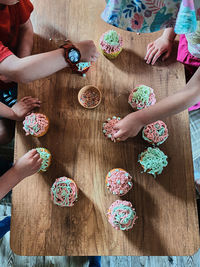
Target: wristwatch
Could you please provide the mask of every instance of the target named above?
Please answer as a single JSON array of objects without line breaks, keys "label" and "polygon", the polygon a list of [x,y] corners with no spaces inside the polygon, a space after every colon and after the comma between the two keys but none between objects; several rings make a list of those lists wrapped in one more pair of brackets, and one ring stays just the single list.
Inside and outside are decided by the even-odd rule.
[{"label": "wristwatch", "polygon": [[81,54],[78,48],[75,47],[77,46],[74,46],[72,42],[68,40],[65,44],[61,45],[60,48],[64,48],[65,55],[65,59],[70,66],[73,70],[78,71],[77,65],[80,61],[81,57]]}]

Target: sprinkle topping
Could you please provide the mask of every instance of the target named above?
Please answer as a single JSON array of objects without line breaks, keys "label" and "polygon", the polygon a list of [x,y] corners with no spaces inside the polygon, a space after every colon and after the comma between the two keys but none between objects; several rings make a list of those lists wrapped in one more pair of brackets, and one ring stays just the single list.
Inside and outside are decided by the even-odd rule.
[{"label": "sprinkle topping", "polygon": [[122,119],[119,117],[113,116],[112,118],[108,118],[104,124],[103,122],[103,131],[104,135],[108,138],[112,140],[111,141],[115,142],[117,141],[115,137],[114,139],[114,135],[119,131],[114,129],[113,130],[114,125],[120,121]]},{"label": "sprinkle topping", "polygon": [[57,179],[56,180],[51,188],[51,197],[54,202],[54,204],[64,207],[64,206],[69,207],[73,206],[78,197],[78,190],[76,185],[74,181],[73,180],[66,177],[62,177]]},{"label": "sprinkle topping", "polygon": [[143,139],[151,143],[158,145],[162,144],[168,137],[168,131],[167,126],[163,121],[159,120],[155,122],[147,125],[143,128],[142,135]]},{"label": "sprinkle topping", "polygon": [[37,152],[40,154],[40,158],[42,158],[42,163],[40,168],[39,171],[43,171],[43,172],[47,171],[48,166],[49,167],[51,159],[51,155],[49,151],[47,149],[43,148],[36,148]]},{"label": "sprinkle topping", "polygon": [[137,218],[135,210],[132,206],[131,202],[126,201],[116,200],[110,207],[107,214],[108,216],[108,220],[113,227],[118,230],[128,230],[132,228]]},{"label": "sprinkle topping", "polygon": [[23,129],[25,130],[26,134],[27,135],[31,135],[38,136],[42,134],[46,129],[48,126],[48,120],[46,116],[42,114],[38,113],[31,113],[30,115],[26,116],[24,121],[23,122]]},{"label": "sprinkle topping", "polygon": [[134,108],[141,109],[145,108],[156,103],[155,95],[152,88],[149,87],[145,85],[140,85],[133,89],[130,94],[129,97],[128,103]]},{"label": "sprinkle topping", "polygon": [[138,160],[144,169],[144,172],[151,174],[156,178],[156,175],[161,174],[163,170],[163,168],[167,166],[168,164],[167,159],[168,157],[158,148],[156,148],[148,147],[147,150],[146,150],[139,155],[139,160]]},{"label": "sprinkle topping", "polygon": [[122,169],[113,169],[108,173],[106,178],[107,186],[107,187],[111,193],[122,196],[123,195],[124,195],[133,187],[132,178],[129,173]]}]

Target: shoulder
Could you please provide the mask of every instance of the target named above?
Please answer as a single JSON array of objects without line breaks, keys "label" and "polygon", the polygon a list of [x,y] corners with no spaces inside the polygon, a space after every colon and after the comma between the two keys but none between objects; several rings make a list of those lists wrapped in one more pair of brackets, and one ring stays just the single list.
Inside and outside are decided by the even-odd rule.
[{"label": "shoulder", "polygon": [[20,0],[20,1],[16,6],[18,10],[20,17],[20,24],[24,24],[29,18],[31,13],[33,10],[33,6],[31,2],[29,1],[31,0]]}]

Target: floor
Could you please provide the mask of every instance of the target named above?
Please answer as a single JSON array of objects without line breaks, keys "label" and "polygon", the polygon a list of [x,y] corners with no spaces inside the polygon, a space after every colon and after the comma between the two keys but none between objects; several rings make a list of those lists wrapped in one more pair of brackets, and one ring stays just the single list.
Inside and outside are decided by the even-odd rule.
[{"label": "floor", "polygon": [[[87,257],[29,257],[19,256],[13,253],[10,248],[9,241],[10,235],[8,232],[0,241],[0,267],[88,267]],[[200,267],[200,250],[198,250],[197,253],[191,256],[181,256],[177,257],[175,256],[171,257],[165,256],[161,257],[145,256],[141,257],[131,256],[122,256],[102,257],[102,267]],[[200,175],[200,122],[200,110],[190,113],[190,121],[191,137],[193,153],[194,169],[196,176]],[[0,201],[0,219],[7,215],[11,215],[11,197],[9,196]],[[0,147],[0,154],[7,158],[12,159],[13,151],[13,142],[7,146]],[[197,193],[197,198],[200,197]]]}]

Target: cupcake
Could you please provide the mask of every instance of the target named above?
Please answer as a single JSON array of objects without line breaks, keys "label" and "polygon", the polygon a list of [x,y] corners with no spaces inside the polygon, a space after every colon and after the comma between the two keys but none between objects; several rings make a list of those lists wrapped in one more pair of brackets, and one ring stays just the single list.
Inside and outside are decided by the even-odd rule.
[{"label": "cupcake", "polygon": [[122,50],[122,38],[117,32],[113,30],[109,30],[102,35],[100,39],[100,47],[103,54],[105,56],[109,59],[114,59],[119,55]]},{"label": "cupcake", "polygon": [[147,125],[143,128],[142,135],[143,139],[149,143],[155,145],[159,145],[165,142],[165,141],[168,137],[168,131],[167,126],[163,121],[159,120],[155,122]]},{"label": "cupcake", "polygon": [[132,178],[129,173],[124,170],[120,168],[118,169],[113,169],[110,171],[108,173],[106,177],[106,185],[109,190],[112,194],[122,196],[124,195],[133,187]]},{"label": "cupcake", "polygon": [[145,85],[138,85],[140,86],[136,86],[133,90],[132,88],[130,95],[129,96],[128,102],[135,111],[138,110],[148,107],[155,104],[156,102],[155,93],[154,95],[153,89]]},{"label": "cupcake", "polygon": [[58,205],[62,207],[69,207],[73,206],[78,197],[78,188],[76,184],[72,179],[65,177],[59,177],[61,178],[57,178],[51,188],[51,198],[54,203],[54,204]]},{"label": "cupcake", "polygon": [[109,223],[116,229],[119,230],[128,230],[132,228],[135,223],[135,221],[138,217],[136,215],[135,209],[133,208],[131,202],[128,201],[116,200],[110,207],[108,210],[107,214]]},{"label": "cupcake", "polygon": [[156,148],[148,147],[147,150],[146,150],[139,155],[139,159],[138,162],[140,163],[144,170],[144,172],[151,174],[156,178],[156,175],[158,175],[162,173],[164,166],[165,168],[168,164],[167,159],[168,157],[158,148]]},{"label": "cupcake", "polygon": [[47,170],[51,163],[51,153],[45,148],[36,148],[37,152],[40,154],[40,158],[42,158],[42,162],[41,166],[39,170],[40,171],[44,172],[47,171]]},{"label": "cupcake", "polygon": [[23,122],[23,128],[25,131],[27,136],[28,135],[32,135],[35,137],[40,137],[44,135],[45,135],[48,130],[49,126],[49,119],[44,114],[38,113],[31,113],[30,115],[26,116]]},{"label": "cupcake", "polygon": [[111,139],[111,141],[115,142],[118,141],[115,137],[114,139],[114,136],[117,132],[117,130],[113,129],[114,125],[118,122],[119,122],[121,118],[119,117],[113,116],[112,118],[108,118],[106,121],[106,122],[103,123],[103,132],[106,138]]}]

